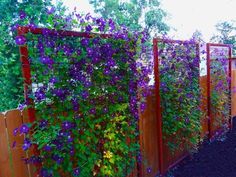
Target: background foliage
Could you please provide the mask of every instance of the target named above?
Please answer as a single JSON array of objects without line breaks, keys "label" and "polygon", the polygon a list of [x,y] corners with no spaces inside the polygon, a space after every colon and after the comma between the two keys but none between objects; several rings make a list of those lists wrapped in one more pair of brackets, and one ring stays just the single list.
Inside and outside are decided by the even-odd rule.
[{"label": "background foliage", "polygon": [[18,46],[15,45],[14,38],[16,35],[16,26],[23,24],[25,20],[30,21],[31,24],[45,24],[47,19],[45,14],[49,5],[51,5],[50,1],[36,0],[27,1],[25,0],[21,2],[16,0],[5,0],[0,2],[0,37],[1,35],[0,42],[1,47],[0,50],[0,96],[2,100],[0,103],[0,111],[4,111],[9,109],[13,109],[18,107],[19,103],[23,102],[23,82],[21,78],[22,75],[21,70],[21,65],[19,59],[19,51]]},{"label": "background foliage", "polygon": [[95,10],[96,13],[101,15],[102,17],[106,19],[110,18],[114,20],[117,24],[121,25],[125,25],[127,27],[132,31],[146,29],[148,34],[164,34],[168,32],[169,31],[169,27],[164,21],[167,14],[160,6],[160,1],[158,0],[133,0],[129,1],[113,0],[89,0],[90,3],[94,6]]}]

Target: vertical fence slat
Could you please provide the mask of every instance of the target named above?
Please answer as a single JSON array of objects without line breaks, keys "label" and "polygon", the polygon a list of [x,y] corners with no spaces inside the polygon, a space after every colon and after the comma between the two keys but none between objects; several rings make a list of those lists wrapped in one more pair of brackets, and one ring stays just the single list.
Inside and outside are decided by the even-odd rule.
[{"label": "vertical fence slat", "polygon": [[15,177],[29,177],[28,172],[27,166],[22,159],[26,157],[26,153],[22,150],[23,139],[24,139],[23,135],[21,136],[14,136],[13,134],[13,130],[21,125],[22,125],[22,119],[21,112],[18,110],[12,110],[6,113],[6,118],[7,128],[9,140],[9,145],[12,146],[13,142],[16,141],[16,146],[15,148],[11,148],[12,160],[14,172]]},{"label": "vertical fence slat", "polygon": [[203,117],[201,119],[201,138],[205,138],[207,136],[208,132],[208,127],[207,110],[207,76],[201,76],[200,79],[201,95],[201,112],[203,113]]},{"label": "vertical fence slat", "polygon": [[5,123],[5,118],[3,114],[1,112],[0,114],[0,148],[1,152],[0,157],[0,177],[10,177],[12,176],[12,172],[10,164],[10,156],[8,144],[6,128]]},{"label": "vertical fence slat", "polygon": [[[158,142],[156,141],[157,137],[157,130],[156,126],[157,122],[156,115],[156,102],[155,91],[151,89],[152,95],[148,96],[146,101],[147,107],[144,112],[140,115],[140,130],[141,136],[142,142],[141,140],[143,150],[144,152],[143,157],[144,161],[143,168],[143,176],[147,177],[151,177],[155,176],[158,172],[159,171],[158,156]],[[146,172],[148,168],[150,168],[150,172]]]}]

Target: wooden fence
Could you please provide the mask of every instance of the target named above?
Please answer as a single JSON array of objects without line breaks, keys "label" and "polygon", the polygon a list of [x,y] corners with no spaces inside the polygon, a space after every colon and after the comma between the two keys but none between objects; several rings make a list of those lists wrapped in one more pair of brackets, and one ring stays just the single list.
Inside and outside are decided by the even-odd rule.
[{"label": "wooden fence", "polygon": [[[22,144],[24,137],[22,136],[14,136],[13,131],[15,128],[20,126],[23,122],[27,123],[28,119],[25,112],[21,112],[18,110],[11,110],[4,113],[0,113],[0,177],[33,177],[33,167],[25,164],[22,160],[22,157],[26,157],[28,155],[20,148],[12,148],[12,144],[15,142],[18,144]],[[159,172],[158,165],[158,148],[156,123],[156,108],[155,93],[147,98],[147,108],[140,118],[140,123],[139,123],[141,134],[141,145],[143,150],[143,166],[142,175],[146,177],[153,177]],[[167,146],[164,140],[164,166],[166,170],[172,167],[176,162],[176,161],[180,160],[185,156],[186,152],[179,151],[174,154],[171,153]],[[206,116],[207,107],[206,92],[207,80],[206,76],[200,78],[200,83],[202,90],[203,99],[202,100],[202,111]],[[205,115],[201,120],[202,129],[201,133],[201,137],[205,137],[208,132],[207,122],[207,118]],[[232,94],[232,115],[236,117],[236,94],[234,91]],[[232,73],[233,78],[232,87],[236,87],[236,69]],[[136,169],[129,177],[137,177]],[[149,173],[147,169],[148,168],[152,169]]]},{"label": "wooden fence", "polygon": [[[24,137],[23,136],[15,136],[14,137],[13,132],[15,128],[20,126],[23,122],[27,123],[28,122],[28,118],[26,112],[22,112],[18,110],[11,110],[4,113],[0,113],[0,177],[33,177],[33,167],[26,165],[22,159],[23,158],[27,157],[27,154],[23,151],[21,147]],[[14,142],[17,144],[16,148],[12,148]]]},{"label": "wooden fence", "polygon": [[[141,116],[140,121],[141,141],[141,145],[144,150],[143,154],[144,158],[143,172],[143,176],[148,177],[154,177],[159,171],[158,166],[159,168],[158,159],[158,150],[157,131],[156,124],[157,126],[156,109],[156,99],[153,91],[153,94],[147,98],[147,108]],[[208,130],[207,107],[207,78],[208,77],[204,76],[200,78],[201,96],[202,96],[201,103],[201,109],[203,116],[201,119],[201,130],[200,135],[202,139],[206,138],[208,134]],[[176,151],[173,155],[167,145],[167,141],[164,141],[163,149],[164,161],[164,167],[165,171],[173,167],[176,163],[184,158],[188,152]],[[232,117],[236,116],[236,92],[232,92]],[[236,70],[232,70],[232,88],[236,87]],[[147,168],[151,169],[150,173],[147,172]],[[213,125],[214,123],[214,119],[211,123]]]}]

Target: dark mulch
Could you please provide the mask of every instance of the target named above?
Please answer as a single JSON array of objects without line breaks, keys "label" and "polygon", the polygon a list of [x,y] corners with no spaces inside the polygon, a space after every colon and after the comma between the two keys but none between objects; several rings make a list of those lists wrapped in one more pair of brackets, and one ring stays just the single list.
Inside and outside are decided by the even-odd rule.
[{"label": "dark mulch", "polygon": [[234,129],[226,134],[224,137],[219,138],[214,141],[210,143],[205,143],[200,147],[199,152],[194,154],[190,157],[186,159],[180,164],[167,176],[178,177],[236,177],[236,121],[234,118]]}]

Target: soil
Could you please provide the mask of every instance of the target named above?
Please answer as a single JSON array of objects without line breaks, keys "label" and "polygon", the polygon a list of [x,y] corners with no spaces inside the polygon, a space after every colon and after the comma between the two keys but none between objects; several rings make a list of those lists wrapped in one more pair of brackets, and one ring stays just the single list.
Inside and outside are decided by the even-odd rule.
[{"label": "soil", "polygon": [[226,134],[226,135],[216,139],[212,142],[207,142],[203,143],[199,149],[198,153],[196,153],[187,158],[183,161],[176,167],[166,176],[171,177],[236,177],[236,120],[234,117],[234,129]]}]

